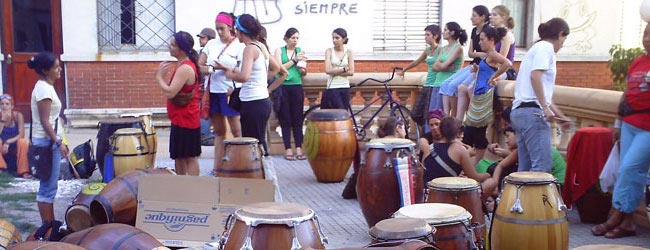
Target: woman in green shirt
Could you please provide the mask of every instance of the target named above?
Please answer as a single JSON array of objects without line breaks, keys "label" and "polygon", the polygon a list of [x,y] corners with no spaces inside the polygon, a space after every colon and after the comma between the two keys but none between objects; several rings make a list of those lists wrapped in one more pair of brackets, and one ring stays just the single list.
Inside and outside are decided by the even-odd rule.
[{"label": "woman in green shirt", "polygon": [[[446,46],[441,48],[440,55],[437,60],[433,65],[433,70],[438,72],[437,76],[432,86],[439,89],[444,81],[446,80],[460,69],[463,63],[463,50],[462,46],[467,42],[468,36],[465,30],[461,28],[459,24],[455,22],[448,22],[442,32],[442,36],[448,43]],[[439,95],[431,97],[431,104],[429,109],[435,109],[442,108],[445,114],[455,116],[455,115],[450,112],[456,110],[456,102],[451,100],[450,96],[439,94]],[[435,104],[442,103],[442,107]],[[433,98],[439,98],[436,100]]]}]

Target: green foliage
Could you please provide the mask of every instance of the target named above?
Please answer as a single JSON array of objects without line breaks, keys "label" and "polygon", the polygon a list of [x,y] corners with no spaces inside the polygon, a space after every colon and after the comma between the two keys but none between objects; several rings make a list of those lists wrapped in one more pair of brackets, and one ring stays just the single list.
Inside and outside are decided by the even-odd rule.
[{"label": "green foliage", "polygon": [[632,61],[643,53],[645,51],[641,48],[635,48],[625,49],[619,44],[613,44],[609,51],[610,57],[608,61],[608,65],[612,73],[613,83],[613,89],[615,90],[622,91],[626,89],[626,80],[628,68]]}]

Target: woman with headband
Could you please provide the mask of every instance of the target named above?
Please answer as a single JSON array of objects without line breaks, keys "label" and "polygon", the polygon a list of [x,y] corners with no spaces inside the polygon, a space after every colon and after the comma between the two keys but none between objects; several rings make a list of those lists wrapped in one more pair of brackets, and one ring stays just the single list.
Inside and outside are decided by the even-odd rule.
[{"label": "woman with headband", "polygon": [[[269,96],[269,91],[271,91],[284,81],[287,75],[287,71],[269,52],[266,46],[257,40],[263,27],[254,17],[248,14],[242,14],[236,18],[235,23],[236,33],[239,41],[245,44],[240,68],[228,67],[217,62],[220,67],[224,67],[226,72],[226,77],[235,81],[243,83],[239,96],[241,100],[240,119],[242,126],[242,136],[256,138],[267,150],[266,139],[266,129],[271,110],[271,102]],[[279,73],[279,77],[270,84],[266,84],[269,77]],[[268,151],[264,155],[268,155]]]},{"label": "woman with headband", "polygon": [[[169,48],[171,56],[176,58],[178,62],[162,62],[159,67],[156,76],[159,86],[167,99],[167,111],[171,124],[170,138],[169,147],[170,157],[175,160],[175,168],[178,175],[191,175],[198,176],[199,172],[198,157],[201,153],[201,146],[200,141],[201,137],[198,99],[199,93],[198,88],[199,84],[199,80],[197,68],[198,60],[198,53],[193,49],[194,43],[194,39],[188,32],[180,31],[173,35],[170,41]],[[164,78],[164,74],[172,67],[174,68],[171,80],[167,81]]]},{"label": "woman with headband", "polygon": [[[214,39],[209,41],[204,48],[199,58],[199,66],[201,73],[206,74],[210,76],[206,91],[209,91],[209,102],[205,103],[209,108],[209,114],[215,134],[214,153],[216,159],[222,159],[224,154],[224,141],[226,134],[226,121],[227,121],[233,137],[241,137],[240,113],[228,106],[228,96],[232,93],[235,88],[241,88],[241,83],[232,80],[226,77],[224,68],[217,68],[215,62],[217,62],[228,67],[236,67],[238,58],[244,48],[243,44],[239,42],[235,35],[234,24],[235,17],[229,13],[222,12],[217,15],[215,22],[215,26],[219,39]],[[214,160],[213,169],[213,174],[219,168],[222,162],[221,160]]]}]

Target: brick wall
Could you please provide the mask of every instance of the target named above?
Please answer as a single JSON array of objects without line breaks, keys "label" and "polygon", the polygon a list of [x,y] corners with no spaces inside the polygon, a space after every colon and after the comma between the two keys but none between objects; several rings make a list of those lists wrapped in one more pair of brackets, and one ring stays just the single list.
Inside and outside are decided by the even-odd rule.
[{"label": "brick wall", "polygon": [[[159,62],[66,62],[66,68],[68,99],[68,108],[77,109],[122,108],[148,108],[165,106],[165,99],[155,81],[155,75]],[[557,81],[559,85],[605,89],[611,89],[611,74],[606,62],[558,62],[558,72]],[[357,60],[355,64],[357,72],[388,72],[391,66],[405,66],[411,61],[379,61]],[[308,65],[308,73],[321,73],[325,70],[323,61],[310,61]],[[410,71],[426,71],[426,64],[423,63]],[[515,62],[515,68],[519,67],[519,62]]]}]

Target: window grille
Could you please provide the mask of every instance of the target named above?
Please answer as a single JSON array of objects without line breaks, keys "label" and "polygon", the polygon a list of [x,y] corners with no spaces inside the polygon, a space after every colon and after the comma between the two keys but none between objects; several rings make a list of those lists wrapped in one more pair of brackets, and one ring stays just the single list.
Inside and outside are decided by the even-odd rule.
[{"label": "window grille", "polygon": [[98,43],[100,51],[152,51],[167,50],[167,46],[170,38],[175,31],[174,8],[175,5],[174,0],[97,0],[98,22]]},{"label": "window grille", "polygon": [[373,51],[420,51],[425,47],[424,34],[424,29],[427,25],[434,24],[440,25],[441,4],[441,0],[381,0],[374,3],[376,7],[374,11],[373,46]]}]

